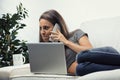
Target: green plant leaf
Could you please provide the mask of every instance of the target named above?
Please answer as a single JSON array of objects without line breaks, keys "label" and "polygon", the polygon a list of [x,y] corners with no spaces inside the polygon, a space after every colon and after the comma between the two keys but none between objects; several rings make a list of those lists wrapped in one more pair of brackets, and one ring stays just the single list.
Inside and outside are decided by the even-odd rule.
[{"label": "green plant leaf", "polygon": [[21,21],[27,17],[28,17],[28,10],[26,10],[23,6],[21,2],[19,5],[19,6],[16,7],[17,11],[16,13],[12,14],[8,13],[4,14],[2,14],[2,17],[0,19],[0,58],[2,55],[2,60],[0,62],[0,67],[12,65],[12,55],[15,54],[20,54],[20,53],[24,54],[25,58],[26,56],[27,62],[29,62],[28,55],[28,50],[26,45],[26,41],[22,40],[21,42],[21,40],[17,38],[18,31],[19,29],[23,29],[26,25],[25,23],[21,23]]}]

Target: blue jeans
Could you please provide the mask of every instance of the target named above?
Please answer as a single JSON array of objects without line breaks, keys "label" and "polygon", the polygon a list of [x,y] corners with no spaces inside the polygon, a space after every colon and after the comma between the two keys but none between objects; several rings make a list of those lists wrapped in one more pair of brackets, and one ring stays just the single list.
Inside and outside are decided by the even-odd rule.
[{"label": "blue jeans", "polygon": [[120,56],[119,52],[114,49],[115,48],[109,47],[102,47],[100,48],[96,48],[80,52],[77,56],[76,58],[78,65],[76,68],[76,75],[78,76],[82,76],[86,74],[98,71],[110,70],[115,69],[119,69],[120,67]]}]

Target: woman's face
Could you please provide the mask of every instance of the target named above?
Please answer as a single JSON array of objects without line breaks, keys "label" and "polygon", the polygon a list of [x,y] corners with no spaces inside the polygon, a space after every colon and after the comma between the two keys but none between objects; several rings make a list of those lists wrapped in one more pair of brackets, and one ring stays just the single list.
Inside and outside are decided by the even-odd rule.
[{"label": "woman's face", "polygon": [[41,38],[42,38],[44,42],[48,42],[49,41],[49,37],[53,28],[53,24],[48,21],[49,20],[41,19],[39,22],[40,28],[40,32]]}]

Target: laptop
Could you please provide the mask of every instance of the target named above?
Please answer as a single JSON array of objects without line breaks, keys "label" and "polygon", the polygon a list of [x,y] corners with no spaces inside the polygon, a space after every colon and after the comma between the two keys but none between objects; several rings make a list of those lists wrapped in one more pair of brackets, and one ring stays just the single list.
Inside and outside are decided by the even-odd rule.
[{"label": "laptop", "polygon": [[31,72],[37,74],[45,74],[50,75],[48,74],[55,75],[67,75],[67,71],[66,62],[65,55],[64,44],[60,42],[42,42],[38,43],[29,43],[27,44],[28,46],[29,55],[30,67]]}]

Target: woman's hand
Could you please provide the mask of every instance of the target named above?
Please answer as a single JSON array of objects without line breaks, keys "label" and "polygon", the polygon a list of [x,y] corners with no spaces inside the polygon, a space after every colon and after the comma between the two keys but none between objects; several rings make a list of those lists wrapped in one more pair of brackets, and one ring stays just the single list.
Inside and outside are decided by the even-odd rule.
[{"label": "woman's hand", "polygon": [[50,37],[54,40],[52,41],[59,41],[64,43],[64,44],[68,41],[61,32],[57,29],[56,32],[51,31],[51,35],[52,34]]}]

